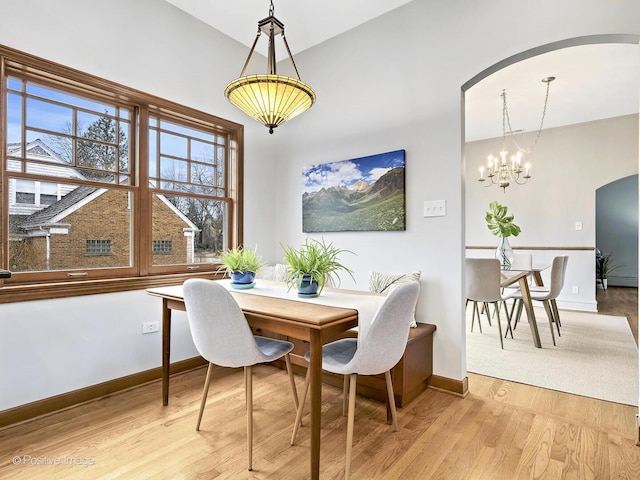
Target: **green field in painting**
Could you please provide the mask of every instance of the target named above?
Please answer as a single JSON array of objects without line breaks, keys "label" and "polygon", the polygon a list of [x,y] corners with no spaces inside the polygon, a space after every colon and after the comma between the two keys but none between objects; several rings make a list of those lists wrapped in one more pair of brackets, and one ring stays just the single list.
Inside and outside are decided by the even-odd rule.
[{"label": "green field in painting", "polygon": [[338,212],[310,210],[303,209],[303,231],[308,233],[313,232],[352,231],[400,231],[405,230],[405,200],[403,192],[399,192],[383,200],[354,206],[352,211],[347,212],[343,210]]}]

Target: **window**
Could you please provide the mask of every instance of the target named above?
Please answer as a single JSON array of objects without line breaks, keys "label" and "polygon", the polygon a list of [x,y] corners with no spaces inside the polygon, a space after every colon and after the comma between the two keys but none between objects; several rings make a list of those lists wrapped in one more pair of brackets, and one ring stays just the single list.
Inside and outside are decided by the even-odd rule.
[{"label": "window", "polygon": [[86,255],[91,256],[98,256],[111,255],[111,240],[86,240]]},{"label": "window", "polygon": [[168,255],[172,254],[172,240],[153,240],[153,255]]},{"label": "window", "polygon": [[177,273],[217,271],[217,252],[241,241],[241,205],[240,190],[242,126],[57,65],[0,47],[5,95],[0,101],[0,112],[6,122],[3,174],[9,181],[9,189],[1,200],[0,218],[6,218],[0,238],[9,239],[0,255],[0,269],[10,269],[14,274],[6,282],[27,285],[50,281],[71,281],[120,277],[130,279]]},{"label": "window", "polygon": [[16,180],[15,183],[15,203],[17,204],[36,205],[36,184],[34,181],[26,180]]}]

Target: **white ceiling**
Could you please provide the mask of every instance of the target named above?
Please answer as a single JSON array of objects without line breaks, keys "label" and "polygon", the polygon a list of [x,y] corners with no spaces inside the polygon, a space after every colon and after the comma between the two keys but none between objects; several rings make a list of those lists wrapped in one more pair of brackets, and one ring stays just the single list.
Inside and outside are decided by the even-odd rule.
[{"label": "white ceiling", "polygon": [[[544,127],[548,128],[629,114],[638,113],[640,84],[640,47],[629,44],[600,44],[571,47],[536,56],[502,69],[473,86],[466,94],[466,141],[502,136],[502,90],[506,88],[511,124],[514,130],[537,131],[540,123],[546,86],[541,80],[549,75],[557,78],[551,83],[549,101]],[[287,40],[294,56],[298,53],[407,3],[412,0],[324,0],[320,1],[274,0],[274,16],[284,23]],[[165,0],[170,3],[247,46],[247,54],[256,34],[258,21],[269,15],[269,0],[245,0],[225,3],[223,8],[213,0]],[[276,59],[281,60],[286,58],[281,41],[276,40]],[[266,56],[267,43],[262,37],[255,50]],[[240,68],[245,59],[238,59]],[[312,85],[312,79],[304,78]]]}]

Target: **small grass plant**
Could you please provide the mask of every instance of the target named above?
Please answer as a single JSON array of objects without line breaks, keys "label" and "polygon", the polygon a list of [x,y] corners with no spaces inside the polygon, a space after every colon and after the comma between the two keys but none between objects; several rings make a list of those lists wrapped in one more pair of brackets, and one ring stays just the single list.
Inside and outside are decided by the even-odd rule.
[{"label": "small grass plant", "polygon": [[308,275],[318,283],[318,290],[320,294],[326,284],[339,285],[340,279],[338,273],[342,271],[347,273],[353,278],[353,272],[339,261],[338,256],[343,253],[354,253],[350,251],[339,248],[330,243],[325,243],[324,238],[320,241],[307,237],[304,244],[297,249],[289,245],[281,245],[284,252],[284,260],[288,265],[285,280],[289,287],[298,286],[302,283],[304,275]]},{"label": "small grass plant", "polygon": [[264,263],[258,254],[256,248],[238,247],[234,247],[225,251],[220,254],[220,259],[222,263],[221,269],[225,271],[226,275],[232,272],[251,272],[255,273]]}]

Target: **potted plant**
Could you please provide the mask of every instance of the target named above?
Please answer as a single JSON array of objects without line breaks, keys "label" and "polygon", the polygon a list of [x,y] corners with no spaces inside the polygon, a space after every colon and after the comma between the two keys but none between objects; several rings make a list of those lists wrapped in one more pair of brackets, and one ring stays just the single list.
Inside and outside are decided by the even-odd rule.
[{"label": "potted plant", "polygon": [[500,241],[496,252],[496,256],[499,260],[503,269],[509,269],[513,260],[513,251],[507,239],[510,236],[518,236],[521,232],[521,228],[513,223],[514,215],[509,215],[507,207],[493,200],[489,205],[490,211],[486,212],[485,219],[489,230],[495,235],[500,237]]},{"label": "potted plant", "polygon": [[340,280],[338,272],[342,271],[346,272],[353,278],[353,272],[341,263],[337,257],[342,253],[354,253],[337,247],[332,244],[308,238],[298,250],[288,245],[281,245],[284,252],[284,260],[288,265],[285,280],[289,287],[297,287],[299,296],[308,297],[314,297],[320,294],[327,283],[339,284]]},{"label": "potted plant", "polygon": [[221,269],[232,279],[232,285],[235,288],[249,288],[254,285],[255,275],[256,271],[263,265],[263,261],[257,253],[255,248],[233,247],[221,253],[220,258],[222,265]]},{"label": "potted plant", "polygon": [[608,277],[610,273],[622,266],[613,264],[613,256],[611,253],[606,255],[600,255],[596,256],[596,276],[598,280],[601,280],[602,288],[606,290],[607,289]]}]

